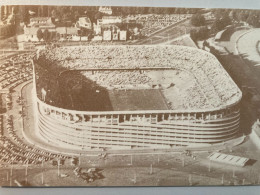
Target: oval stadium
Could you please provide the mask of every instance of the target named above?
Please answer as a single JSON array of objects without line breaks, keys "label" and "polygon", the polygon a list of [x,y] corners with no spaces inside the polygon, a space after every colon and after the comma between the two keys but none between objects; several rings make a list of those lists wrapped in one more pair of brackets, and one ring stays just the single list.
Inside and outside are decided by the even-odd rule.
[{"label": "oval stadium", "polygon": [[149,45],[113,45],[105,46],[70,46],[46,48],[38,51],[33,61],[34,69],[34,89],[37,135],[50,144],[66,148],[71,148],[80,150],[103,149],[129,149],[191,147],[207,147],[213,144],[222,143],[237,137],[239,132],[240,108],[239,103],[242,97],[242,93],[216,58],[210,53],[198,49],[183,46]]}]

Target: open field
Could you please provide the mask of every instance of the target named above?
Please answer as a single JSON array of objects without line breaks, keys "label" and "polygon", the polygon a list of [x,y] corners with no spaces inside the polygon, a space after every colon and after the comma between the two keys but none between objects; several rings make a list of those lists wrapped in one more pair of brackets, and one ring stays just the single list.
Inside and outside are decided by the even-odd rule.
[{"label": "open field", "polygon": [[[210,153],[206,152],[199,153],[195,152],[192,154],[197,157],[194,159],[180,152],[171,153],[171,152],[166,153],[134,154],[109,154],[104,158],[97,156],[87,156],[83,155],[79,157],[79,165],[72,165],[70,160],[65,160],[64,165],[60,166],[59,171],[57,166],[52,165],[52,162],[46,162],[42,165],[30,165],[27,170],[28,174],[27,179],[28,185],[39,186],[67,186],[68,184],[71,186],[156,186],[179,186],[190,185],[194,186],[207,185],[250,185],[259,184],[259,156],[254,145],[251,140],[247,140],[244,144],[231,148],[227,147],[223,152],[229,154],[244,156],[256,160],[256,162],[245,167],[236,167],[229,165],[222,166],[223,164],[211,162],[206,158]],[[2,185],[7,186],[11,185],[16,186],[14,182],[15,179],[25,184],[26,180],[25,174],[26,170],[25,166],[13,165],[13,171],[12,180],[10,183],[11,166],[0,168],[0,181]],[[91,182],[87,182],[83,179],[75,175],[73,171],[77,166],[85,170],[95,167],[99,170],[101,177]],[[58,174],[67,174],[67,177],[59,177]]]}]

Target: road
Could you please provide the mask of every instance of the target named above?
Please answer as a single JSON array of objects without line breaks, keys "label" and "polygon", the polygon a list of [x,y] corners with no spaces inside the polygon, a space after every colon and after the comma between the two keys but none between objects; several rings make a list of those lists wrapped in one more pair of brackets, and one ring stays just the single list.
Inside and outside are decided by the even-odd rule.
[{"label": "road", "polygon": [[[249,61],[255,66],[260,66],[260,56],[257,50],[260,48],[257,48],[257,42],[260,41],[260,28],[259,28],[251,31],[249,31],[241,36],[237,42],[237,48],[239,55],[243,56],[243,58]],[[259,68],[260,70],[260,67]]]},{"label": "road", "polygon": [[154,44],[160,44],[164,42],[167,42],[176,38],[184,35],[190,32],[190,19],[186,19],[184,20],[179,22],[175,24],[169,26],[165,28],[154,33],[145,39],[144,40],[140,40],[136,42],[132,43],[135,45]]}]

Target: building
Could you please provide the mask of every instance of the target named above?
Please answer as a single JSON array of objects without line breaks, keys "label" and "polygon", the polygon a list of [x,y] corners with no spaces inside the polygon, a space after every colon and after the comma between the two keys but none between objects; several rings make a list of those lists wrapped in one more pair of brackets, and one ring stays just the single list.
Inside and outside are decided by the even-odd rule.
[{"label": "building", "polygon": [[[48,144],[81,150],[102,149],[130,149],[192,147],[207,147],[228,141],[237,137],[239,132],[240,110],[239,103],[242,97],[242,93],[215,57],[209,53],[195,48],[180,46],[160,46],[156,45],[148,46],[107,46],[68,47],[55,48],[51,53],[64,53],[57,66],[70,66],[67,70],[62,69],[55,74],[52,79],[46,68],[48,64],[41,65],[41,60],[35,59],[34,64],[37,76],[34,80],[36,105],[35,110],[37,117],[37,134]],[[66,79],[74,79],[71,70],[78,71],[83,71],[86,76],[87,83],[94,78],[91,88],[92,92],[88,90],[88,98],[92,93],[94,102],[84,102],[92,106],[98,106],[93,110],[79,110],[74,106],[70,107],[66,104],[57,105],[58,100],[51,99],[58,96],[53,94],[59,86],[56,74],[67,83]],[[164,83],[159,79],[144,85],[145,75],[151,74],[152,71],[167,77],[168,72],[170,80]],[[142,88],[152,91],[149,95],[144,96],[137,90],[138,98],[127,99],[127,89],[135,89],[142,90]],[[107,103],[103,95],[99,100],[99,95],[111,92],[118,94]],[[41,79],[45,78],[47,73],[51,89],[42,84]],[[41,99],[41,90],[44,86],[50,94],[46,94],[46,100]],[[131,85],[130,81],[133,76],[140,79],[140,83]],[[121,78],[128,83],[121,85],[116,85],[112,83]],[[168,83],[173,78],[171,74],[180,75],[179,80]],[[55,66],[56,60],[52,61],[48,60],[50,68]],[[184,90],[180,82],[192,85]],[[112,108],[105,109],[112,102]],[[44,49],[41,56],[46,58]],[[120,94],[125,97],[120,101]],[[184,74],[188,81],[182,79]],[[70,57],[74,55],[78,56],[74,59]],[[79,82],[83,82],[81,77]],[[80,86],[76,84],[74,88]],[[126,106],[125,102],[130,102]]]},{"label": "building", "polygon": [[122,17],[118,16],[103,16],[102,19],[98,19],[97,21],[97,25],[102,26],[102,25],[111,24],[122,23]]},{"label": "building", "polygon": [[99,12],[104,13],[110,15],[112,14],[112,10],[111,6],[100,6],[99,8]]},{"label": "building", "polygon": [[[43,33],[47,28],[48,32],[52,32],[58,36],[60,41],[68,41],[66,40],[75,41],[80,41],[81,39],[78,33],[78,28],[74,27],[66,27],[48,28],[30,27],[26,27],[25,25],[24,30],[24,41],[27,42],[38,42],[39,40],[37,36],[37,31],[40,29]],[[43,40],[44,39],[40,40],[43,41]]]},{"label": "building", "polygon": [[78,28],[74,27],[58,27],[57,26],[56,31],[60,36],[60,40],[63,41],[67,40],[76,41],[80,41],[80,38],[78,34]]},{"label": "building", "polygon": [[27,28],[26,26],[24,29],[24,41],[27,42],[35,42],[39,41],[38,37],[37,36],[37,32],[39,28],[31,27]]},{"label": "building", "polygon": [[55,28],[55,26],[52,21],[51,17],[32,17],[34,18],[30,18],[30,24],[27,26],[32,27],[47,28]]},{"label": "building", "polygon": [[90,30],[92,29],[92,24],[89,18],[87,17],[80,17],[78,21],[76,23],[76,27],[78,28],[82,28]]}]

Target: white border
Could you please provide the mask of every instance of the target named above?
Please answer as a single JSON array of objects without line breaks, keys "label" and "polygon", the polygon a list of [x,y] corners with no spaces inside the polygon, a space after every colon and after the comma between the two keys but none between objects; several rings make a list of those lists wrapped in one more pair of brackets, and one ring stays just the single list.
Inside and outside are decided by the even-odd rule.
[{"label": "white border", "polygon": [[1,0],[0,5],[70,5],[85,6],[97,6],[101,5],[106,6],[137,6],[158,7],[176,7],[199,8],[217,8],[252,9],[260,9],[260,0]]}]

